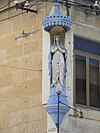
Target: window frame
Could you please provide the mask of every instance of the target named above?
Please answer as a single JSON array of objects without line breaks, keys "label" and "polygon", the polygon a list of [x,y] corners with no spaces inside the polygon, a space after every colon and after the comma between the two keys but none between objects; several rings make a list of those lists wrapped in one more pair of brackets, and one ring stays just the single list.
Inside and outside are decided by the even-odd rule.
[{"label": "window frame", "polygon": [[[79,107],[87,108],[90,109],[99,110],[100,112],[100,108],[96,107],[94,107],[90,106],[90,97],[89,93],[90,95],[89,90],[89,58],[95,59],[99,61],[99,97],[100,95],[100,56],[98,55],[91,54],[83,51],[81,51],[74,49],[73,51],[74,55],[73,58],[74,56],[73,72],[74,76],[73,74],[74,81],[73,79],[74,88],[73,93],[73,97],[74,101],[73,99],[74,106]],[[75,55],[78,55],[86,57],[86,105],[84,105],[76,103],[76,77],[75,72],[76,74],[76,69],[75,62],[76,64],[75,59]]]}]

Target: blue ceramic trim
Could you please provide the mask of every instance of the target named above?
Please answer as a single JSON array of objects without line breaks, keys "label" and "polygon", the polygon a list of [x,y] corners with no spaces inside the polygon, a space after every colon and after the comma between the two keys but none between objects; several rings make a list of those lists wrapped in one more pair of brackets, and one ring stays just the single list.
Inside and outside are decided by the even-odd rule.
[{"label": "blue ceramic trim", "polygon": [[56,92],[56,88],[55,87],[51,89],[50,94],[47,105],[47,107],[45,108],[48,113],[49,114],[50,114],[54,122],[57,127],[60,126],[60,125],[62,122],[66,113],[70,110],[69,109],[67,106],[68,104],[68,100],[66,99],[64,90],[63,89],[60,95],[59,104],[59,126],[57,122],[58,122],[58,96]]},{"label": "blue ceramic trim", "polygon": [[49,16],[46,16],[43,21],[42,24],[44,28],[45,31],[50,32],[51,29],[55,26],[60,26],[64,28],[66,32],[68,30],[69,30],[72,24],[71,19],[71,17],[70,16],[62,15],[60,13],[60,8],[59,10],[60,3],[59,2],[55,2],[54,5],[54,14]]}]

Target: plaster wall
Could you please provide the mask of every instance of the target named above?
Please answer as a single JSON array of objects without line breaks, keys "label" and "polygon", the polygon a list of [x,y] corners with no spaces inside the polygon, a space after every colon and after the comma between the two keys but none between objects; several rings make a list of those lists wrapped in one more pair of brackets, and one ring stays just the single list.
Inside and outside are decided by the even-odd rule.
[{"label": "plaster wall", "polygon": [[[95,16],[92,15],[88,16],[83,12],[85,11],[81,11],[79,10],[73,9],[72,12],[72,18],[73,22],[72,29],[73,34],[76,35],[81,36],[81,37],[89,39],[100,43],[100,22],[99,17]],[[86,108],[76,107],[77,109],[81,109],[83,112],[83,116],[84,118],[75,117],[75,113],[74,116],[70,114],[66,119],[69,118],[69,124],[68,122],[69,127],[68,132],[71,133],[95,133],[93,132],[98,133],[100,132],[100,111]],[[74,98],[73,101],[74,103]],[[74,87],[73,88],[74,90]]]}]

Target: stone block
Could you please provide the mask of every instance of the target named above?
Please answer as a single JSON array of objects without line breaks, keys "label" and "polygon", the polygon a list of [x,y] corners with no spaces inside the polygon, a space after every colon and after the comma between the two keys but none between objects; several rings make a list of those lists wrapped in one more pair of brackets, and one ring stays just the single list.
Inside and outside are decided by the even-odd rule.
[{"label": "stone block", "polygon": [[29,68],[34,69],[35,65],[35,59],[36,61],[34,54],[35,53],[31,53],[29,54],[25,54],[19,58],[18,59],[18,65],[19,67],[29,69]]},{"label": "stone block", "polygon": [[4,19],[6,17],[6,13],[1,13],[0,18],[0,20]]},{"label": "stone block", "polygon": [[[1,109],[1,113],[3,110],[3,112],[7,111],[5,112],[11,112],[16,111],[30,107],[29,103],[29,99],[26,97],[19,97],[17,98],[13,98],[6,101],[4,101],[0,102]],[[32,105],[31,104],[31,106],[32,106]]]},{"label": "stone block", "polygon": [[35,40],[35,39],[32,41],[24,43],[24,54],[33,53],[31,52],[35,51],[33,52],[38,51],[39,41],[40,40]]},{"label": "stone block", "polygon": [[30,79],[32,80],[28,80],[24,82],[17,84],[13,85],[13,88],[15,88],[18,98],[20,96],[23,96],[36,95],[34,94],[39,95],[40,94],[42,90],[41,89],[41,79]]},{"label": "stone block", "polygon": [[10,117],[9,113],[5,110],[4,109],[5,107],[1,105],[0,108],[0,130],[2,130],[10,127]]},{"label": "stone block", "polygon": [[0,38],[2,38],[6,36],[10,33],[10,35],[13,31],[13,24],[9,22],[8,23],[6,22],[7,23],[3,22],[5,23],[0,23]]},{"label": "stone block", "polygon": [[12,133],[28,133],[28,127],[27,123],[25,123],[12,127]]},{"label": "stone block", "polygon": [[40,121],[35,121],[37,122],[28,123],[28,133],[43,133],[41,132],[41,128],[40,123],[41,125]]},{"label": "stone block", "polygon": [[[29,123],[37,121],[41,121],[40,128],[41,126],[43,129],[45,125],[45,127],[46,127],[46,122],[46,117],[43,118],[42,106],[33,106],[35,107],[24,109],[26,110],[15,111],[17,112],[11,112],[10,115],[10,120],[11,124],[10,122],[11,126],[11,127],[17,125],[24,123],[27,123],[25,122]],[[45,122],[45,124],[43,127],[42,123],[43,125],[44,123],[42,122],[43,120]]]},{"label": "stone block", "polygon": [[33,120],[33,122],[41,120],[43,118],[42,113],[42,106],[37,106],[35,107],[30,109],[29,112],[29,121],[32,122]]},{"label": "stone block", "polygon": [[14,21],[13,26],[13,32],[17,32],[25,30],[26,28],[35,24],[36,24],[36,15],[34,14],[28,13],[30,14],[25,15],[27,14],[24,14]]},{"label": "stone block", "polygon": [[25,72],[21,69],[18,70],[18,68],[12,75],[12,84],[17,84],[21,83],[25,81]]},{"label": "stone block", "polygon": [[11,126],[13,126],[18,125],[23,123],[28,122],[28,116],[29,118],[28,114],[28,110],[20,110],[22,111],[18,111],[10,113]]},{"label": "stone block", "polygon": [[37,16],[38,25],[41,25],[41,21],[42,23],[44,16],[45,18],[45,8],[44,10],[43,8],[39,10]]},{"label": "stone block", "polygon": [[[17,97],[26,96],[24,95],[26,91],[24,93],[25,88],[26,90],[26,85],[25,87],[24,82],[20,83],[18,83],[13,85],[14,90],[15,89]],[[29,96],[29,93],[28,94]]]},{"label": "stone block", "polygon": [[17,71],[13,73],[12,78],[13,76],[12,82],[13,80],[13,84],[21,83],[27,80],[34,79],[35,78],[34,75],[34,70],[32,73],[32,70],[17,70]]},{"label": "stone block", "polygon": [[15,45],[17,46],[14,46],[10,48],[7,49],[7,56],[6,54],[7,58],[8,59],[12,59],[17,57],[21,57],[19,56],[23,55],[23,46],[21,45],[22,46]]},{"label": "stone block", "polygon": [[[7,67],[1,65],[0,68],[0,77],[2,77],[4,75],[8,75],[7,71]],[[11,73],[10,72],[10,74],[11,74]]]},{"label": "stone block", "polygon": [[6,74],[12,74],[19,70],[20,73],[20,69],[18,63],[18,58],[13,58],[15,59],[7,60],[4,67],[6,71]]},{"label": "stone block", "polygon": [[11,128],[8,128],[4,129],[0,129],[0,133],[12,133],[12,132]]},{"label": "stone block", "polygon": [[0,89],[2,87],[11,86],[12,84],[12,75],[10,74],[7,75],[6,73],[4,76],[3,74],[0,78]]},{"label": "stone block", "polygon": [[0,90],[0,102],[4,100],[12,99],[13,98],[17,97],[17,92],[16,94],[17,90],[12,86],[9,86],[5,87],[1,87]]},{"label": "stone block", "polygon": [[41,122],[41,133],[47,133],[47,119],[42,119]]},{"label": "stone block", "polygon": [[29,107],[36,106],[41,106],[41,93],[40,92],[38,93],[33,93],[35,92],[31,93],[31,95],[27,96],[27,97],[29,101]]},{"label": "stone block", "polygon": [[11,32],[8,32],[10,33],[6,35],[8,36],[4,36],[4,37],[0,39],[0,49],[2,49],[6,50],[11,47],[16,46],[15,36],[16,35],[12,33],[11,35]]}]

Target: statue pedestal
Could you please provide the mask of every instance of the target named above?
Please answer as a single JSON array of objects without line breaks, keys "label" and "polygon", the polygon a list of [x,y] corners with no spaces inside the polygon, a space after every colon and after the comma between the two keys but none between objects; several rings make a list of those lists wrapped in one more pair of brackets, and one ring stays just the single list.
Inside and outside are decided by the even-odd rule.
[{"label": "statue pedestal", "polygon": [[64,90],[62,90],[61,94],[59,96],[59,126],[58,123],[58,95],[57,95],[55,87],[51,89],[51,91],[48,101],[47,106],[45,108],[46,110],[49,114],[53,120],[56,126],[56,127],[60,126],[61,122],[62,122],[65,115],[69,110],[68,105],[67,107],[68,103],[68,100],[66,99]]}]

